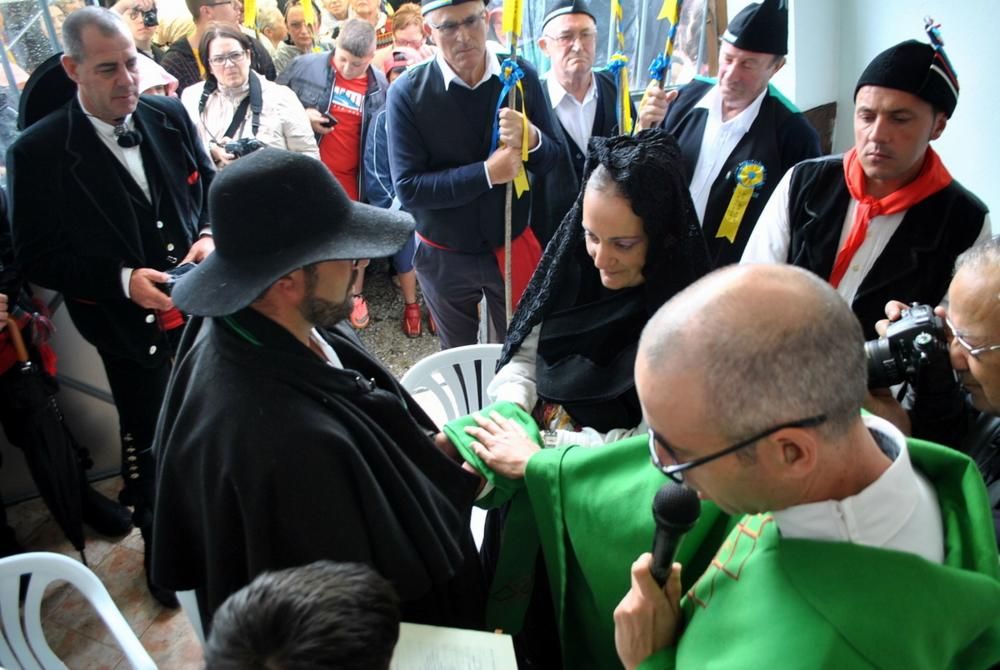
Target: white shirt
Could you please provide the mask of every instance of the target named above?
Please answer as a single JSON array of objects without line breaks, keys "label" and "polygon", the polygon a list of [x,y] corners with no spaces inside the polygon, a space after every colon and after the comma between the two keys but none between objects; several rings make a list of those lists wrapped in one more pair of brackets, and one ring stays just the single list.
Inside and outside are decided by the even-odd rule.
[{"label": "white shirt", "polygon": [[313,328],[310,332],[310,341],[323,355],[329,366],[339,369],[343,369],[343,363],[331,345],[322,337],[317,329]]},{"label": "white shirt", "polygon": [[699,221],[703,221],[711,188],[729,157],[741,139],[749,130],[758,115],[763,99],[767,93],[767,88],[746,108],[734,117],[723,123],[722,116],[722,98],[717,85],[713,86],[697,104],[694,109],[703,108],[708,110],[701,146],[689,189]]},{"label": "white shirt", "polygon": [[918,555],[937,564],[944,561],[943,524],[936,491],[923,475],[913,469],[903,434],[889,422],[877,417],[865,416],[864,421],[880,448],[894,461],[877,479],[859,493],[840,500],[830,500],[794,506],[773,514],[783,537],[838,542],[846,542],[883,549],[890,549]]},{"label": "white shirt", "polygon": [[586,153],[588,142],[592,133],[598,103],[596,82],[592,73],[587,91],[582,102],[577,100],[575,96],[569,94],[551,73],[546,81],[552,108],[566,132],[581,150]]},{"label": "white shirt", "polygon": [[[148,201],[152,202],[151,194],[143,163],[139,146],[127,148],[120,146],[117,141],[118,137],[114,134],[115,125],[109,124],[93,115],[88,111],[78,91],[77,99],[80,105],[93,127],[98,137],[101,141],[130,174],[145,195]],[[123,267],[120,273],[120,279],[125,297],[130,298],[130,280],[133,268],[129,267]],[[135,130],[132,114],[128,114],[124,119],[123,123],[129,131]]]},{"label": "white shirt", "polygon": [[[786,172],[765,206],[752,232],[741,259],[741,263],[787,263],[790,242],[789,192],[793,169]],[[836,290],[851,305],[860,286],[900,225],[908,209],[898,213],[871,218],[865,239],[856,252],[847,271]],[[842,249],[852,227],[858,202],[852,198],[843,221],[838,250]],[[988,212],[976,243],[990,238],[992,228]]]}]

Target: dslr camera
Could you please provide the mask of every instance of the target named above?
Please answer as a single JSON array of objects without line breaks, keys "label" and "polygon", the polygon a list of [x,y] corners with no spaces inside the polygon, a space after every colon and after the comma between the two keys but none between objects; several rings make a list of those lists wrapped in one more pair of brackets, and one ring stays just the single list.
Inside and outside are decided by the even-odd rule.
[{"label": "dslr camera", "polygon": [[169,277],[167,281],[156,284],[157,288],[164,293],[169,296],[171,295],[173,286],[180,277],[196,267],[196,264],[188,262],[169,269],[164,271]]},{"label": "dslr camera", "polygon": [[236,158],[240,158],[260,149],[265,147],[264,143],[252,137],[245,137],[229,142],[224,145],[224,150]]},{"label": "dslr camera", "polygon": [[900,319],[889,324],[885,337],[866,342],[864,346],[868,368],[868,388],[887,388],[903,382],[916,384],[919,373],[934,361],[947,360],[948,347],[943,320],[935,314],[932,306],[914,303],[908,308],[902,310]]}]

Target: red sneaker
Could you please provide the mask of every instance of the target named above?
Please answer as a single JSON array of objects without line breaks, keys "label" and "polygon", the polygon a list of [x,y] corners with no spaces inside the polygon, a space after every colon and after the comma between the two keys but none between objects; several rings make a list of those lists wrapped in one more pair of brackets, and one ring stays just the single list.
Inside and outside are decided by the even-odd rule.
[{"label": "red sneaker", "polygon": [[366,328],[370,322],[370,317],[367,302],[363,295],[355,295],[353,298],[353,308],[350,317],[350,322],[353,327],[358,330]]},{"label": "red sneaker", "polygon": [[418,303],[405,304],[402,320],[402,329],[405,335],[410,338],[415,338],[420,337],[422,333],[421,316],[420,308]]}]

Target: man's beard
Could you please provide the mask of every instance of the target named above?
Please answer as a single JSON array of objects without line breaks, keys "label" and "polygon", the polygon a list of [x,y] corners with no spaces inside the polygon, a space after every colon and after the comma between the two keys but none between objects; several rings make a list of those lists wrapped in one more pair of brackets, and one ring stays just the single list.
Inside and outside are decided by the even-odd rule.
[{"label": "man's beard", "polygon": [[316,283],[314,277],[312,282],[307,275],[307,293],[299,309],[302,316],[306,321],[317,327],[328,329],[335,327],[339,322],[349,317],[353,308],[353,300],[350,292],[357,277],[357,270],[353,270],[345,297],[345,301],[338,303],[315,296]]}]

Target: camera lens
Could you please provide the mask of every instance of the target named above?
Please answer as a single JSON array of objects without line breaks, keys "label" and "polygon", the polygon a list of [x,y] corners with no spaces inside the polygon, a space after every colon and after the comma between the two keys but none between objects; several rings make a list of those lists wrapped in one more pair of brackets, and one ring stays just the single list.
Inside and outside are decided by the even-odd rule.
[{"label": "camera lens", "polygon": [[883,338],[867,341],[864,345],[868,371],[868,388],[888,388],[903,381],[902,373],[892,352],[890,340]]}]

